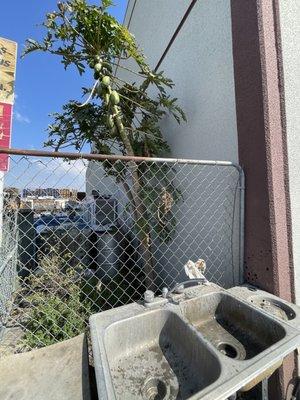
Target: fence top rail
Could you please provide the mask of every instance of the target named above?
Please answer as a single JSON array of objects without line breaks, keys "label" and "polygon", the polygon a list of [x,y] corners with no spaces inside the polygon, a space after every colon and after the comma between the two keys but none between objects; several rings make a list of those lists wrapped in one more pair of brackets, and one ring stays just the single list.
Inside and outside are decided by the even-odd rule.
[{"label": "fence top rail", "polygon": [[81,159],[100,161],[108,160],[113,162],[118,161],[123,161],[128,162],[132,161],[137,163],[142,162],[174,163],[181,164],[217,165],[222,166],[229,166],[233,167],[242,172],[242,168],[237,164],[233,162],[229,161],[207,160],[188,159],[180,158],[162,158],[154,157],[156,158],[135,156],[113,155],[97,154],[64,152],[37,150],[20,149],[10,148],[0,148],[0,154],[24,156],[46,157],[55,158],[65,158],[74,160]]}]

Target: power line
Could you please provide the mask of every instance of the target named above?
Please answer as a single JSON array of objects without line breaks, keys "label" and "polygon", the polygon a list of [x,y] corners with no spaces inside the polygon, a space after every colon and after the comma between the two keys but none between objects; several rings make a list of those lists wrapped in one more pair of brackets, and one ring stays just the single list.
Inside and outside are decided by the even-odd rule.
[{"label": "power line", "polygon": [[[170,40],[167,46],[159,60],[154,70],[156,72],[162,63],[173,44],[178,35],[186,21],[192,10],[197,2],[197,0],[192,0],[188,8],[180,22]],[[134,0],[134,2],[127,25],[127,28],[131,27],[130,26],[133,15],[137,2],[137,0]],[[129,3],[128,3],[127,7],[127,11],[128,11]]]},{"label": "power line", "polygon": [[192,0],[192,1],[183,17],[175,31],[168,44],[166,48],[158,62],[156,66],[154,71],[156,72],[162,63],[170,49],[175,40],[183,26],[186,20],[191,12],[197,1],[198,0]]},{"label": "power line", "polygon": [[[137,0],[135,0],[131,11],[127,26],[128,28],[129,29],[133,15],[134,11],[136,6]],[[128,8],[129,6],[129,1],[127,7]],[[128,11],[126,11],[125,16],[127,12]]]}]

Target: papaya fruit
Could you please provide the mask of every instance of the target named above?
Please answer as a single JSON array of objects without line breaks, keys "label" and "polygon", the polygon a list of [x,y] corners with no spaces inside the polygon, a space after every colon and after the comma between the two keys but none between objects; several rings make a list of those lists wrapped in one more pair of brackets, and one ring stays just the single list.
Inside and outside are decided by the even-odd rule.
[{"label": "papaya fruit", "polygon": [[94,67],[94,71],[100,73],[102,68],[102,63],[98,62],[99,63],[96,63]]},{"label": "papaya fruit", "polygon": [[104,76],[102,79],[102,84],[104,87],[108,87],[110,84],[110,77],[108,76]]},{"label": "papaya fruit", "polygon": [[97,87],[96,88],[96,92],[99,96],[103,97],[105,94],[104,88],[103,88],[101,84],[98,83]]},{"label": "papaya fruit", "polygon": [[106,93],[104,99],[106,104],[108,105],[109,104],[110,96],[108,93]]},{"label": "papaya fruit", "polygon": [[117,127],[118,130],[121,131],[125,128],[124,127],[121,119],[120,116],[117,116],[115,119],[115,123]]},{"label": "papaya fruit", "polygon": [[119,104],[120,100],[120,99],[119,95],[117,91],[113,90],[110,95],[110,102],[114,105],[115,105]]}]

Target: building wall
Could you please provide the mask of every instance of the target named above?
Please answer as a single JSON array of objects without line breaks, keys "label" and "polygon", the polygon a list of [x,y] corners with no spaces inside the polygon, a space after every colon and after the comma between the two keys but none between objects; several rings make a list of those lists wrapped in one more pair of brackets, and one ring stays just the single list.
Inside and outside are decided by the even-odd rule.
[{"label": "building wall", "polygon": [[[166,57],[160,68],[174,81],[175,87],[172,94],[179,99],[179,103],[187,114],[188,123],[179,126],[171,117],[164,120],[162,124],[165,134],[171,146],[173,156],[203,159],[212,159],[238,161],[238,153],[236,119],[232,46],[230,0],[218,0],[214,1],[200,1],[196,4]],[[191,0],[138,0],[133,13],[131,17],[134,0],[130,0],[125,22],[128,25],[130,17],[130,30],[136,37],[139,44],[143,50],[151,67],[155,67],[186,10]]]},{"label": "building wall", "polygon": [[287,139],[288,151],[290,196],[292,224],[293,250],[293,256],[295,275],[295,291],[297,304],[300,305],[300,208],[300,181],[299,177],[300,165],[300,72],[300,1],[279,0],[280,10],[280,21],[282,48],[282,57],[284,80],[285,106]]}]

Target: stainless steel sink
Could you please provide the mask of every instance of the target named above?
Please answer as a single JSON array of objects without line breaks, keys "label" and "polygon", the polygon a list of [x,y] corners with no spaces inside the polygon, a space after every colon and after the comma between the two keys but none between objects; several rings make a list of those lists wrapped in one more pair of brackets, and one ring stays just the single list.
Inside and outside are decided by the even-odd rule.
[{"label": "stainless steel sink", "polygon": [[225,293],[220,292],[196,298],[190,301],[183,302],[181,307],[183,314],[193,326],[217,348],[221,352],[227,356],[234,359],[243,360],[251,359],[260,353],[284,338],[286,333],[284,328],[272,318],[259,312],[259,310],[249,306],[233,297]]},{"label": "stainless steel sink", "polygon": [[[172,295],[170,299],[155,298],[151,304],[145,305],[135,303],[94,315],[90,319],[92,344],[99,399],[104,400],[161,400],[184,399],[223,400],[240,390],[247,389],[267,376],[279,366],[283,358],[300,345],[300,332],[297,327],[249,301],[215,285],[211,284],[187,289],[182,294]],[[299,309],[293,308],[297,319]]]}]

